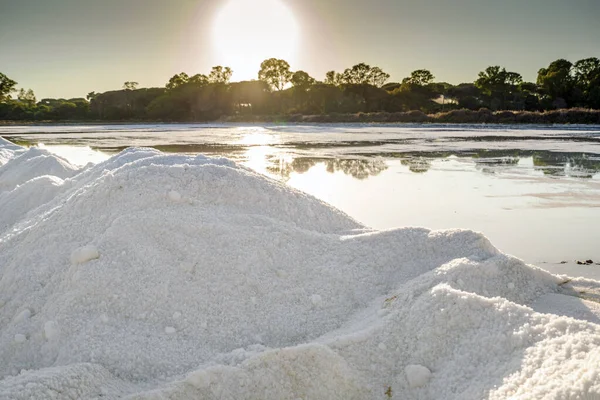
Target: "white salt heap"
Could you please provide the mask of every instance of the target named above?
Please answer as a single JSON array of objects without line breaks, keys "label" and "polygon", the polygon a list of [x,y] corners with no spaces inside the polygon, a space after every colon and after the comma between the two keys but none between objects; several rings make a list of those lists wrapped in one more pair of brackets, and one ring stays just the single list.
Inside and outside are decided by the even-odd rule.
[{"label": "white salt heap", "polygon": [[557,277],[499,252],[480,234],[469,231],[433,231],[411,228],[380,232],[365,228],[344,214],[311,197],[223,159],[170,155],[147,149],[130,149],[104,162],[80,171],[64,160],[38,149],[23,150],[0,140],[0,238],[0,399],[117,399],[483,399],[600,398],[600,329],[598,308],[588,307],[600,301],[600,283],[586,280]]},{"label": "white salt heap", "polygon": [[24,183],[33,178],[43,176],[51,176],[63,179],[71,177],[77,173],[78,169],[67,161],[43,149],[33,147],[22,153],[15,153],[15,157],[5,162],[0,168],[0,190],[11,190],[16,186]]}]

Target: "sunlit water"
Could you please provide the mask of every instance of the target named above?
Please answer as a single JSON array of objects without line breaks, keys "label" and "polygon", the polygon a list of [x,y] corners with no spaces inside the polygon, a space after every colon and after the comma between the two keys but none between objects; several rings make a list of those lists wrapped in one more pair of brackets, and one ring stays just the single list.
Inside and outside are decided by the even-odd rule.
[{"label": "sunlit water", "polygon": [[423,226],[434,229],[451,228],[468,228],[483,232],[500,249],[557,273],[568,273],[600,279],[600,265],[576,266],[575,261],[591,259],[600,264],[600,127],[581,126],[563,127],[539,127],[412,125],[284,125],[248,126],[229,125],[162,125],[50,126],[0,127],[0,134],[22,145],[40,144],[79,165],[100,161],[129,146],[147,146],[170,152],[198,153],[227,156],[265,174],[311,194],[339,208],[366,225],[380,229],[408,226]]}]

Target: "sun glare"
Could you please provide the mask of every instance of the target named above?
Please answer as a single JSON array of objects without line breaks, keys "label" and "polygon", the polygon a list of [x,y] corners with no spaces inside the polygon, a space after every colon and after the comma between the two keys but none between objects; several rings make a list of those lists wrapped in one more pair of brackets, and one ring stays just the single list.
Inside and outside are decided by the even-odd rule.
[{"label": "sun glare", "polygon": [[236,80],[256,79],[261,62],[268,58],[281,58],[293,64],[298,49],[299,37],[299,29],[297,21],[291,10],[280,0],[230,0],[225,3],[216,16],[212,31],[212,44],[216,53],[218,63],[232,68]]}]

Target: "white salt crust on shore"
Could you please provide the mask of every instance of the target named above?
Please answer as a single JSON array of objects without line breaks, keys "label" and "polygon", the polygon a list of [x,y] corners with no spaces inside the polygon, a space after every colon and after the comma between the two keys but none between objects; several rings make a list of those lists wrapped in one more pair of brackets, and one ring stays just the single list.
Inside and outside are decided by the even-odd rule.
[{"label": "white salt crust on shore", "polygon": [[599,282],[555,276],[498,251],[482,234],[463,230],[433,231],[417,227],[375,232],[319,200],[221,158],[164,154],[150,149],[128,149],[100,164],[79,169],[45,150],[20,148],[0,139],[0,399],[388,399],[554,399],[600,398]]}]

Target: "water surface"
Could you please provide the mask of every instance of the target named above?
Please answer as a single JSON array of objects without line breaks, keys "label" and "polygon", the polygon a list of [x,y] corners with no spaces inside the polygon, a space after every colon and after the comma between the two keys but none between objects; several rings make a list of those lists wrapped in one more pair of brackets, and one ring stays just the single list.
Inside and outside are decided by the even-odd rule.
[{"label": "water surface", "polygon": [[590,259],[600,263],[600,126],[563,126],[405,125],[214,125],[156,124],[152,125],[94,125],[14,126],[0,127],[0,134],[22,145],[40,144],[78,164],[99,161],[129,146],[153,147],[166,152],[199,153],[229,157],[265,174],[311,194],[339,208],[366,225],[380,229],[408,226],[423,226],[434,229],[467,228],[483,232],[499,249],[558,273],[571,273],[600,279],[600,265],[576,266],[575,261]]}]

